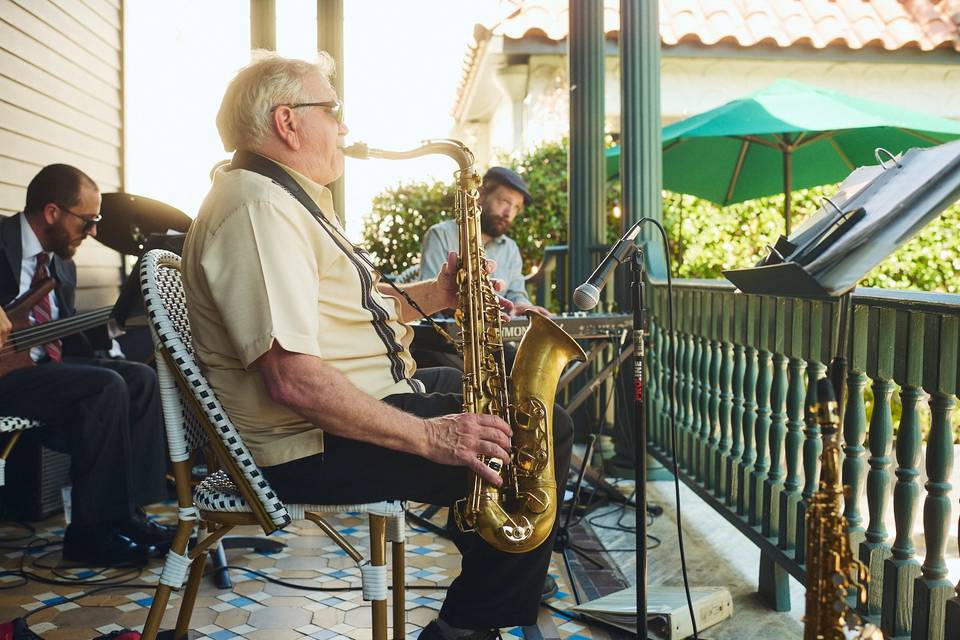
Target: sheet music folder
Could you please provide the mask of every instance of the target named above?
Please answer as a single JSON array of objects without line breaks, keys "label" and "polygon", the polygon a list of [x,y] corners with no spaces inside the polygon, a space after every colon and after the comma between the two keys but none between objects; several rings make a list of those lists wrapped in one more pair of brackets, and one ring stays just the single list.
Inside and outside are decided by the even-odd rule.
[{"label": "sheet music folder", "polygon": [[925,149],[910,149],[900,158],[891,158],[880,164],[856,169],[841,184],[838,193],[823,202],[823,206],[789,238],[781,238],[761,263],[751,268],[723,271],[724,276],[744,293],[810,298],[833,298],[847,293],[878,264],[911,238],[946,208],[960,199],[960,140]]}]

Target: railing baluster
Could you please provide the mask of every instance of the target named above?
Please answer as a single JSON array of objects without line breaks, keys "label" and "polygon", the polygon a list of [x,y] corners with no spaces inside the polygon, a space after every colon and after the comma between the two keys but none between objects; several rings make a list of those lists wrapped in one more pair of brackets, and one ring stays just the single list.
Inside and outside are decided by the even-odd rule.
[{"label": "railing baluster", "polygon": [[804,483],[801,500],[797,505],[795,540],[795,558],[798,563],[805,564],[805,544],[806,506],[816,491],[819,479],[822,444],[821,435],[814,408],[817,403],[817,381],[826,374],[826,366],[817,360],[807,361],[807,390],[804,409],[804,428],[803,457]]},{"label": "railing baluster", "polygon": [[658,350],[658,329],[654,321],[649,321],[647,330],[648,334],[646,354],[647,362],[647,368],[644,391],[646,395],[645,409],[647,414],[648,448],[657,446],[660,437],[659,412],[658,405],[659,401],[658,374],[659,369]]},{"label": "railing baluster", "polygon": [[673,365],[670,359],[672,336],[664,322],[660,327],[660,333],[661,339],[659,347],[660,355],[660,387],[661,403],[660,407],[661,447],[664,452],[672,451],[671,441],[672,436],[671,432],[670,415],[672,405],[671,392],[674,378]]},{"label": "railing baluster", "polygon": [[881,614],[883,594],[883,572],[885,560],[891,555],[886,541],[888,533],[884,521],[890,499],[891,481],[890,468],[893,434],[891,399],[894,383],[891,379],[893,375],[896,311],[891,309],[870,310],[867,362],[867,373],[873,377],[873,406],[870,418],[868,437],[870,456],[867,462],[869,466],[866,488],[869,519],[864,542],[860,545],[859,558],[867,568],[870,576],[866,601],[859,605],[860,611],[868,615]]},{"label": "railing baluster", "polygon": [[712,352],[712,346],[709,337],[709,322],[711,318],[709,306],[710,294],[704,291],[701,300],[701,312],[700,339],[701,351],[698,378],[701,382],[699,395],[697,399],[699,406],[698,416],[699,420],[699,432],[697,444],[697,479],[706,486],[709,468],[707,460],[708,442],[712,426],[709,410],[710,395],[712,391],[710,375]]},{"label": "railing baluster", "polygon": [[722,294],[716,293],[712,295],[711,306],[710,341],[711,352],[709,372],[709,399],[708,404],[709,434],[706,457],[706,487],[716,493],[719,482],[718,466],[719,454],[720,426],[720,371],[722,363],[722,333],[721,329],[723,313],[722,302]]},{"label": "railing baluster", "polygon": [[734,345],[725,338],[720,343],[720,370],[719,374],[720,388],[719,424],[720,436],[715,466],[715,494],[722,499],[727,495],[728,480],[727,465],[731,450],[732,439],[731,422],[734,399],[732,386],[734,362]]},{"label": "railing baluster", "polygon": [[680,307],[683,312],[679,321],[677,344],[678,389],[677,393],[678,405],[678,438],[677,447],[678,463],[682,469],[688,469],[687,449],[686,444],[688,439],[689,427],[691,418],[689,412],[688,402],[690,381],[689,377],[690,355],[688,351],[687,326],[689,321],[686,291],[680,295]]},{"label": "railing baluster", "polygon": [[745,363],[743,388],[744,400],[744,408],[742,424],[743,451],[740,457],[738,473],[738,484],[737,507],[740,514],[745,515],[749,513],[749,475],[756,455],[753,448],[754,430],[757,417],[756,386],[758,377],[757,356],[757,351],[754,347],[747,345],[744,351]]},{"label": "railing baluster", "polygon": [[956,402],[955,396],[958,366],[958,333],[960,329],[960,317],[926,314],[924,336],[923,388],[929,394],[930,426],[925,452],[927,481],[924,485],[927,493],[923,507],[923,521],[926,552],[920,575],[915,581],[911,636],[937,640],[943,639],[944,608],[953,591],[953,585],[946,579],[947,573],[945,554],[950,522],[951,506],[949,498],[951,487],[949,479],[953,464],[953,439],[951,418]]},{"label": "railing baluster", "polygon": [[803,440],[806,363],[802,358],[791,357],[788,362],[789,376],[786,402],[787,420],[787,432],[785,438],[785,447],[786,475],[779,503],[780,516],[779,521],[778,543],[781,549],[794,549],[796,541],[796,511],[800,496],[801,477],[800,473],[801,451]]},{"label": "railing baluster", "polygon": [[769,443],[768,436],[771,423],[771,412],[770,403],[773,368],[772,367],[772,353],[766,349],[762,349],[758,352],[757,365],[758,372],[757,383],[757,417],[755,423],[754,449],[755,453],[753,467],[750,472],[749,501],[749,521],[751,525],[759,525],[762,511],[763,483],[769,464]]},{"label": "railing baluster", "polygon": [[893,387],[892,381],[876,378],[873,385],[873,407],[870,421],[869,436],[869,446],[871,455],[868,461],[870,468],[867,477],[867,501],[870,519],[865,535],[865,541],[860,547],[859,558],[868,568],[871,578],[868,590],[868,600],[860,607],[863,612],[872,615],[879,613],[882,606],[883,563],[890,554],[885,542],[888,533],[883,522],[890,491],[890,477],[888,470],[892,445],[892,417],[890,403]]},{"label": "railing baluster", "polygon": [[777,352],[773,357],[773,378],[770,395],[771,411],[771,422],[769,435],[770,463],[764,486],[764,503],[763,534],[768,537],[777,536],[779,529],[779,494],[783,486],[784,473],[782,464],[783,448],[786,430],[787,357]]},{"label": "railing baluster", "polygon": [[913,386],[903,386],[900,391],[901,417],[897,430],[896,447],[897,466],[895,473],[897,479],[893,492],[893,506],[896,534],[891,550],[891,557],[885,561],[883,575],[883,605],[881,615],[881,628],[888,637],[901,637],[910,634],[915,578],[920,574],[920,566],[914,556],[913,532],[919,501],[920,489],[917,480],[920,474],[918,466],[921,446],[920,424],[918,406],[924,395],[920,388]]},{"label": "railing baluster", "polygon": [[849,535],[851,547],[855,552],[864,536],[863,519],[860,510],[860,499],[865,473],[865,466],[863,441],[866,433],[866,418],[864,398],[864,392],[867,382],[867,377],[863,371],[851,370],[847,378],[847,399],[844,417],[844,458],[842,468],[842,480],[845,487],[844,514],[849,526]]},{"label": "railing baluster", "polygon": [[947,599],[952,595],[953,585],[946,579],[947,571],[945,556],[949,527],[951,507],[948,495],[951,488],[949,477],[953,461],[953,446],[950,420],[957,400],[952,395],[938,391],[932,394],[930,399],[931,421],[926,450],[926,470],[928,479],[924,486],[927,492],[923,510],[924,538],[926,546],[926,554],[921,569],[921,576],[916,579],[913,616],[913,637],[943,638],[940,630],[944,624],[943,608]]},{"label": "railing baluster", "polygon": [[760,301],[760,314],[758,318],[758,343],[760,347],[757,360],[758,375],[756,396],[757,414],[755,425],[754,452],[755,450],[754,464],[750,474],[748,522],[752,525],[759,525],[761,521],[764,479],[769,465],[769,442],[768,437],[771,421],[770,394],[772,382],[772,354],[769,343],[772,320],[776,313],[775,298],[763,297]]},{"label": "railing baluster", "polygon": [[691,354],[689,371],[690,379],[688,405],[690,413],[688,440],[688,468],[690,476],[699,478],[699,440],[701,427],[700,404],[699,398],[702,391],[703,382],[700,376],[700,363],[702,355],[702,340],[698,333],[700,317],[700,292],[692,292],[692,303],[693,315],[690,323],[688,348]]},{"label": "railing baluster", "polygon": [[725,473],[727,477],[726,502],[730,507],[736,507],[739,493],[739,468],[743,451],[743,440],[742,435],[745,398],[743,394],[746,365],[746,348],[737,342],[733,348],[732,389],[731,434],[731,448],[726,464]]},{"label": "railing baluster", "polygon": [[667,403],[666,407],[667,413],[665,427],[670,433],[665,440],[668,444],[667,448],[672,456],[679,456],[679,450],[682,427],[680,401],[680,369],[678,357],[678,351],[680,342],[678,333],[675,329],[670,335],[670,342],[666,345],[669,352],[672,348],[672,355],[668,353],[668,374]]}]

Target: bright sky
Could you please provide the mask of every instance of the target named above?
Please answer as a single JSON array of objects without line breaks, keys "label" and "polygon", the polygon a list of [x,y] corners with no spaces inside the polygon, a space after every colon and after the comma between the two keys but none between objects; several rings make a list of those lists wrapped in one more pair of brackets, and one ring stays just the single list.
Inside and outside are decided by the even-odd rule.
[{"label": "bright sky", "polygon": [[[249,61],[249,9],[246,0],[167,0],[163,2],[133,0],[126,3],[126,188],[130,193],[155,198],[194,215],[209,187],[209,171],[216,161],[226,158],[213,121],[226,85],[236,70]],[[399,150],[417,146],[422,139],[448,136],[453,121],[450,112],[474,25],[497,15],[498,0],[345,0],[345,65],[337,70],[344,78],[345,120],[350,129],[347,142],[362,140],[376,147]],[[347,160],[346,172],[346,208],[348,233],[357,240],[362,218],[376,193],[401,181],[436,179],[451,180],[455,166],[448,158],[428,158],[404,162]],[[278,52],[285,56],[315,59],[316,0],[277,0]]]}]

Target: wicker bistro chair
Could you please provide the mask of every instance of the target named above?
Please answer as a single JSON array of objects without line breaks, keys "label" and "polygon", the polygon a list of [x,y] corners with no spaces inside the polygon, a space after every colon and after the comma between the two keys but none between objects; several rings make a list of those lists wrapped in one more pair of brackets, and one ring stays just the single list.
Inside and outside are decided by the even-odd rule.
[{"label": "wicker bistro chair", "polygon": [[[363,598],[372,602],[373,640],[387,639],[387,603],[386,538],[392,542],[393,570],[393,638],[402,640],[405,636],[404,551],[404,512],[402,502],[343,505],[285,505],[270,486],[196,363],[185,306],[178,255],[160,249],[146,252],[141,263],[141,285],[155,348],[159,382],[170,455],[173,464],[178,502],[178,526],[171,550],[167,555],[143,633],[145,640],[155,639],[172,590],[180,590],[189,571],[173,638],[187,638],[191,614],[203,572],[206,552],[236,525],[259,525],[267,535],[287,526],[293,518],[311,520],[326,533],[360,566]],[[319,514],[327,512],[367,512],[370,524],[370,560],[366,559]],[[190,472],[193,453],[204,447],[222,468],[208,476],[190,493]],[[188,553],[188,542],[196,524],[206,533]]]},{"label": "wicker bistro chair", "polygon": [[5,486],[5,469],[7,459],[24,430],[39,427],[40,423],[37,421],[20,417],[0,416],[0,433],[9,433],[10,437],[0,452],[0,486]]}]

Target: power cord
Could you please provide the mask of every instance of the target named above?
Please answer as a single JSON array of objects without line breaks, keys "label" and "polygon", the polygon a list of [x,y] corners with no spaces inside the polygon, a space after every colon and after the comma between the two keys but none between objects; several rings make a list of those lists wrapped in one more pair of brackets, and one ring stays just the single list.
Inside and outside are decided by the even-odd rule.
[{"label": "power cord", "polygon": [[[676,451],[677,430],[676,419],[676,376],[672,374],[669,393],[669,416],[671,428],[671,450],[676,502],[677,506],[677,529],[680,560],[685,593],[693,631],[694,640],[699,640],[696,617],[693,607],[688,578],[683,537],[679,473]],[[668,310],[668,329],[670,337],[675,334],[674,314],[673,309],[674,305],[671,256],[669,241],[664,227],[659,221],[652,218],[643,218],[637,224],[648,222],[652,223],[659,231],[667,264]],[[669,351],[668,356],[672,371],[676,372],[676,351],[674,340],[670,339],[669,344]],[[638,482],[644,480],[637,478]]]}]

